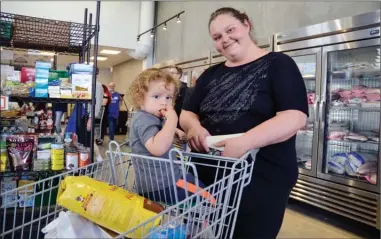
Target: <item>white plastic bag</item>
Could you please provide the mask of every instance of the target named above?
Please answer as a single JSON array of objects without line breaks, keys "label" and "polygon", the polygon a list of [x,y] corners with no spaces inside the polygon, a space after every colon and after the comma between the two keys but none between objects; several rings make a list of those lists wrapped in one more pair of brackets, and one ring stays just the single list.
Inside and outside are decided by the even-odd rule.
[{"label": "white plastic bag", "polygon": [[58,218],[57,218],[41,230],[45,235],[45,239],[52,238],[56,239],[61,238],[110,238],[112,237],[102,230],[99,226],[75,213],[69,211],[65,212],[61,211]]}]

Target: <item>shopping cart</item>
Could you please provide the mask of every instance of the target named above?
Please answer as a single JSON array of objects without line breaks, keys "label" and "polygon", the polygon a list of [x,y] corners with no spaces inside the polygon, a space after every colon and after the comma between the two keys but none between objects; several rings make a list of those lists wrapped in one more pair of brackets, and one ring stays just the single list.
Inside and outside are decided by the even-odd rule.
[{"label": "shopping cart", "polygon": [[135,113],[136,112],[132,110],[132,108],[128,111],[128,115],[126,123],[127,130],[125,138],[125,142],[120,145],[123,146],[130,146],[129,136],[131,128],[132,123],[132,119]]},{"label": "shopping cart", "polygon": [[[251,151],[239,159],[228,158],[182,152],[177,149],[171,150],[169,159],[165,159],[131,154],[121,152],[118,144],[114,140],[106,153],[108,160],[91,164],[82,168],[70,171],[11,190],[6,191],[1,193],[2,203],[1,215],[2,221],[0,238],[44,238],[41,229],[57,218],[60,212],[67,210],[56,204],[56,196],[59,184],[66,176],[78,176],[85,175],[92,178],[122,187],[131,192],[139,193],[139,189],[135,185],[133,166],[137,159],[147,163],[157,163],[161,166],[165,167],[169,165],[172,172],[175,164],[180,165],[182,174],[185,179],[185,174],[190,172],[197,178],[197,167],[201,165],[215,169],[215,182],[201,190],[196,182],[196,191],[192,196],[189,192],[184,200],[177,200],[172,204],[165,204],[165,210],[134,227],[127,227],[126,232],[119,232],[115,238],[136,238],[138,234],[144,231],[143,238],[169,238],[170,230],[180,225],[183,235],[187,235],[187,238],[232,238],[243,188],[250,183],[256,155],[256,151]],[[150,200],[160,203],[166,200],[153,196]],[[25,206],[25,201],[34,201],[33,205],[29,208]],[[153,227],[153,224],[158,218],[161,222],[159,226]],[[195,158],[202,159],[200,163],[192,162]],[[185,155],[189,156],[188,162],[183,161]],[[209,192],[209,196],[205,197],[205,192]],[[169,182],[175,178],[168,177]],[[178,155],[181,160],[175,160]],[[176,191],[173,196],[177,199]],[[157,173],[153,170],[152,174]]]}]

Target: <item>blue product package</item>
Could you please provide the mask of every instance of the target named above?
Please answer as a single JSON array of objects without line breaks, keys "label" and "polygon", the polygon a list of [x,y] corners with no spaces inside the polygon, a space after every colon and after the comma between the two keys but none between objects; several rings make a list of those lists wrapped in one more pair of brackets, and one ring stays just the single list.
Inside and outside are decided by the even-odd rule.
[{"label": "blue product package", "polygon": [[35,96],[33,97],[40,98],[48,98],[48,93],[35,93]]},{"label": "blue product package", "polygon": [[70,66],[70,70],[69,72],[70,74],[84,72],[92,73],[93,69],[93,66],[91,65],[83,64],[75,63],[77,64],[73,64]]},{"label": "blue product package", "polygon": [[38,68],[43,69],[50,69],[51,67],[51,63],[49,62],[36,61],[35,67],[37,71]]},{"label": "blue product package", "polygon": [[43,88],[37,88],[36,86],[35,91],[35,95],[41,95],[42,94],[43,95],[48,93],[48,89],[46,88],[47,89]]},{"label": "blue product package", "polygon": [[48,87],[48,84],[46,83],[47,84],[41,83],[35,83],[35,89],[46,89],[47,91]]},{"label": "blue product package", "polygon": [[32,87],[30,88],[29,89],[29,96],[31,97],[35,97],[35,89],[36,88]]},{"label": "blue product package", "polygon": [[[186,239],[186,225],[179,225],[175,227],[166,226],[168,227],[164,228],[163,228],[159,231],[152,234],[150,234],[150,238],[155,239]],[[154,229],[149,230],[152,231],[156,229]]]},{"label": "blue product package", "polygon": [[48,78],[49,76],[49,70],[47,69],[42,69],[36,68],[36,78]]}]

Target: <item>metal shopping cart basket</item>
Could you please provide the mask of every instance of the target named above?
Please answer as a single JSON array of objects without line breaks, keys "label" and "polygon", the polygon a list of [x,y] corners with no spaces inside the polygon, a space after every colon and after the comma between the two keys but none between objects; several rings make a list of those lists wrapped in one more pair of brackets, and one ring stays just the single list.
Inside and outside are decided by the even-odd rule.
[{"label": "metal shopping cart basket", "polygon": [[[180,165],[184,180],[186,173],[192,173],[197,178],[197,167],[202,166],[215,169],[215,182],[202,190],[196,182],[196,190],[194,194],[187,192],[192,190],[185,185],[186,197],[182,200],[178,200],[178,195],[174,190],[175,203],[164,203],[165,209],[153,217],[134,226],[128,225],[125,232],[119,232],[115,238],[137,238],[138,233],[145,232],[140,238],[232,238],[243,188],[250,183],[252,171],[254,166],[256,151],[249,152],[240,159],[227,158],[214,156],[181,152],[177,149],[171,150],[169,159],[150,157],[121,152],[118,144],[114,140],[106,153],[108,160],[91,164],[82,168],[70,171],[12,190],[1,193],[2,200],[1,217],[1,231],[0,238],[44,238],[41,229],[57,218],[60,212],[68,210],[55,204],[55,196],[60,182],[67,176],[78,176],[83,175],[121,187],[131,192],[139,193],[139,188],[135,187],[135,175],[134,168],[138,159],[145,163],[155,163],[162,167],[170,166],[170,170],[174,170],[174,165]],[[34,200],[34,206],[28,207],[18,205],[26,200]],[[151,194],[149,199],[158,203],[163,203],[164,199]],[[160,218],[160,225],[153,227],[153,222]],[[185,155],[190,157],[186,163],[183,159]],[[149,175],[156,175],[155,169]],[[175,178],[167,177],[169,182]]]}]

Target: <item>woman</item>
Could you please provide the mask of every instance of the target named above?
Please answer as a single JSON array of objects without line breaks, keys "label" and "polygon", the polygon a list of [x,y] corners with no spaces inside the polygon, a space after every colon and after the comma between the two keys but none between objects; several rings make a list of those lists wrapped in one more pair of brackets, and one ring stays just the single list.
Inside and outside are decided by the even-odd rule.
[{"label": "woman", "polygon": [[187,90],[187,86],[186,82],[181,81],[183,74],[183,72],[181,68],[177,66],[169,66],[168,69],[168,73],[174,78],[180,82],[180,86],[178,95],[176,99],[175,106],[175,110],[178,116],[179,118],[180,116],[180,115],[184,99]]},{"label": "woman", "polygon": [[[168,73],[174,78],[180,82],[179,92],[176,98],[175,105],[175,110],[178,116],[179,118],[181,113],[181,112],[184,101],[188,87],[187,88],[187,83],[182,81],[183,72],[182,68],[173,65],[168,67]],[[177,128],[180,129],[178,137],[180,141],[186,140],[186,135],[181,129],[180,122],[178,122],[178,124]]]},{"label": "woman", "polygon": [[[215,146],[225,146],[223,156],[237,158],[243,156],[249,149],[259,149],[250,185],[244,189],[233,238],[276,238],[281,226],[290,191],[295,184],[298,176],[295,147],[295,135],[298,130],[305,125],[308,114],[308,106],[305,86],[301,75],[294,61],[288,56],[282,53],[268,52],[257,47],[250,36],[252,26],[247,15],[232,8],[220,8],[212,14],[209,21],[209,31],[214,43],[216,50],[226,57],[227,61],[208,68],[199,78],[189,104],[184,107],[180,119],[182,127],[188,135],[192,149],[199,152],[208,151],[205,136],[244,133],[243,136],[222,141]],[[210,168],[198,167],[200,179],[207,184],[213,183],[215,174]]]}]

